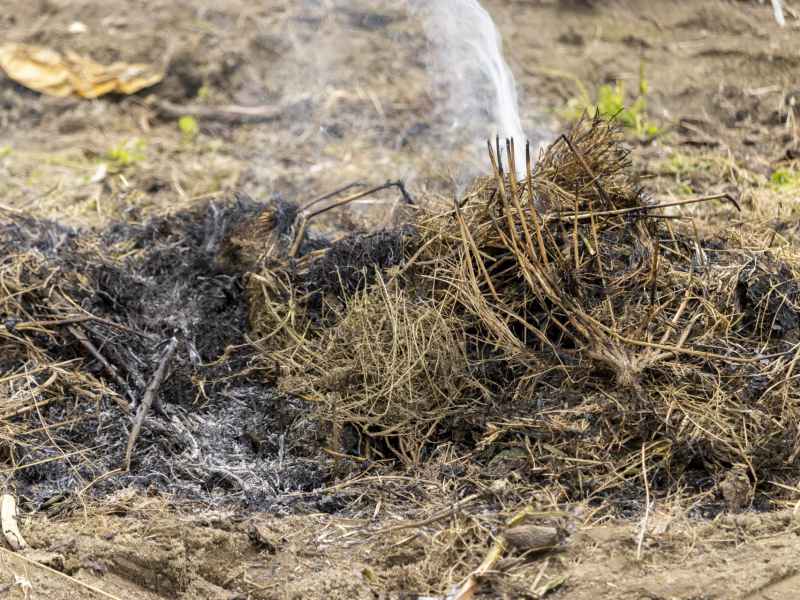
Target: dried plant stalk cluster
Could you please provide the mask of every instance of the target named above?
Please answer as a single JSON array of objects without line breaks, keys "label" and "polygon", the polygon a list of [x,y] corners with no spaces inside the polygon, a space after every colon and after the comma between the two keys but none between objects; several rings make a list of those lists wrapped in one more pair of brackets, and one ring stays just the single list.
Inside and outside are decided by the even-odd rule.
[{"label": "dried plant stalk cluster", "polygon": [[[316,263],[335,252],[346,259],[356,239],[341,240],[325,253],[309,253],[291,266],[273,263],[251,281],[254,322],[284,389],[316,402],[322,419],[334,424],[334,432],[351,426],[360,434],[361,447],[418,463],[434,443],[451,442],[490,457],[504,448],[523,449],[533,478],[560,486],[566,497],[589,497],[621,491],[642,477],[642,460],[649,480],[659,489],[707,488],[725,469],[742,464],[754,484],[772,497],[797,479],[799,401],[800,257],[792,247],[776,247],[732,233],[713,239],[700,239],[693,227],[669,212],[690,201],[656,204],[637,185],[626,150],[613,123],[585,120],[549,147],[534,169],[513,164],[514,148],[490,148],[494,175],[480,180],[458,204],[445,211],[420,211],[412,228],[383,240],[393,245],[393,260],[371,261],[362,257],[327,265],[328,282],[321,287],[312,276]],[[696,201],[734,200],[718,195]]]}]

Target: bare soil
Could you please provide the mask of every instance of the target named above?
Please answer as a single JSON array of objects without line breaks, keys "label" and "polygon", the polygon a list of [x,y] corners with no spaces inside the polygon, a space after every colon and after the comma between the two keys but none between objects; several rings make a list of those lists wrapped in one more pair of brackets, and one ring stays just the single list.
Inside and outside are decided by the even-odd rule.
[{"label": "bare soil", "polygon": [[[419,23],[391,2],[265,2],[36,0],[1,11],[2,38],[85,52],[101,61],[170,62],[165,82],[133,97],[84,100],[44,98],[0,77],[0,212],[21,213],[80,228],[99,228],[121,221],[134,228],[154,215],[173,215],[238,191],[263,202],[278,195],[302,202],[356,180],[404,179],[413,195],[450,194],[462,184],[481,148],[450,130],[441,92],[432,87],[426,69],[426,45]],[[625,81],[629,90],[638,88],[642,63],[649,83],[648,116],[664,130],[655,140],[630,139],[639,170],[649,176],[648,191],[665,199],[725,191],[739,198],[744,213],[723,205],[681,209],[710,230],[767,224],[779,239],[798,240],[798,186],[772,180],[776,170],[793,173],[800,151],[796,104],[800,59],[795,41],[800,24],[791,12],[785,30],[775,26],[769,6],[747,1],[610,0],[606,1],[486,0],[504,37],[507,57],[519,83],[524,121],[529,131],[546,131],[552,140],[565,125],[563,108],[585,88],[593,93],[601,84]],[[326,465],[325,480],[284,490],[285,501],[278,507],[195,504],[184,488],[170,495],[143,485],[109,488],[106,498],[87,498],[78,511],[24,514],[20,526],[34,550],[20,556],[4,550],[0,556],[0,589],[10,598],[301,598],[374,598],[381,589],[403,598],[447,595],[448,589],[435,588],[444,573],[464,571],[457,555],[435,554],[441,540],[430,526],[394,530],[395,524],[428,519],[464,495],[443,461],[425,475],[381,472],[377,496],[337,480],[335,466]],[[534,590],[551,581],[548,597],[570,599],[776,599],[797,597],[800,524],[789,501],[782,510],[700,519],[690,506],[670,502],[627,520],[595,519],[589,507],[575,507],[558,549],[528,558],[541,564],[541,580],[491,585],[500,574],[488,576],[484,597],[537,597]],[[236,125],[200,120],[201,134],[190,138],[156,108],[159,99],[175,103],[263,105],[279,110],[271,122]],[[339,213],[337,225],[349,229],[386,211],[371,203]],[[254,462],[252,477],[266,479],[276,463]],[[501,567],[512,580],[519,556]],[[406,475],[420,479],[411,486],[392,487]],[[398,514],[398,496],[415,508]],[[234,446],[217,450],[249,460]],[[313,480],[315,471],[305,461],[301,475]],[[379,201],[395,203],[397,194],[387,190]],[[70,33],[74,21],[86,25],[84,33]],[[103,178],[94,177],[104,162],[109,170]]]}]

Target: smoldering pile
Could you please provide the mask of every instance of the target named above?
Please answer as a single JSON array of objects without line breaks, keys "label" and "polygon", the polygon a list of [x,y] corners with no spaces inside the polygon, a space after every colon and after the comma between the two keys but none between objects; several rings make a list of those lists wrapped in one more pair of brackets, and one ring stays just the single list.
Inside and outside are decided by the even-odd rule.
[{"label": "smoldering pile", "polygon": [[[644,477],[652,494],[700,493],[707,503],[721,505],[718,483],[730,473],[745,473],[751,500],[764,507],[780,501],[797,480],[800,327],[800,257],[794,247],[765,245],[769,237],[734,231],[705,239],[670,211],[689,201],[656,205],[639,186],[618,130],[606,121],[584,121],[552,145],[522,179],[516,164],[503,165],[499,147],[492,150],[493,176],[479,179],[456,205],[406,206],[401,227],[332,240],[308,235],[309,208],[278,200],[265,205],[243,200],[215,203],[140,225],[116,225],[101,233],[75,232],[13,214],[0,227],[0,375],[5,473],[35,508],[57,501],[63,492],[105,494],[129,485],[158,489],[204,502],[231,501],[272,509],[294,490],[314,490],[350,468],[415,468],[446,452],[449,464],[514,482],[520,499],[545,489],[554,502],[588,501],[623,510],[640,506]],[[147,396],[153,401],[126,465],[126,453]],[[338,207],[368,190],[328,204]],[[723,196],[695,201],[732,201]]]},{"label": "smoldering pile", "polygon": [[[498,457],[515,456],[517,482],[552,491],[558,501],[641,499],[644,477],[653,493],[698,492],[709,502],[719,497],[717,483],[730,471],[745,472],[758,506],[780,500],[798,479],[800,392],[797,364],[800,353],[800,256],[794,247],[769,247],[736,231],[702,240],[695,229],[670,211],[690,200],[657,205],[639,186],[619,132],[612,123],[585,120],[551,146],[524,178],[516,179],[513,147],[506,148],[512,164],[503,166],[500,147],[490,150],[495,173],[478,181],[458,204],[444,210],[418,210],[412,226],[381,238],[392,260],[371,260],[375,248],[358,260],[345,250],[371,238],[345,238],[325,251],[302,255],[299,261],[268,260],[261,274],[250,279],[252,320],[266,363],[272,366],[281,390],[312,402],[322,422],[330,425],[330,442],[341,454],[372,458],[393,458],[415,466],[445,445],[467,460],[489,464]],[[724,195],[694,200],[736,202]]]}]

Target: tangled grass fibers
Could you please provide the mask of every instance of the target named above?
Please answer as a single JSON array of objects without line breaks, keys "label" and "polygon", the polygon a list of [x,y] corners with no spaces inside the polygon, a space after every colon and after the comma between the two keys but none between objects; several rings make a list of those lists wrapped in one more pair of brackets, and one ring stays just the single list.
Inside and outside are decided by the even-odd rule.
[{"label": "tangled grass fibers", "polygon": [[[653,489],[708,491],[730,467],[746,469],[752,486],[774,499],[797,482],[800,450],[798,364],[800,353],[800,257],[793,247],[770,247],[732,232],[714,239],[700,239],[694,228],[672,213],[681,202],[655,204],[639,186],[615,124],[597,120],[582,122],[550,146],[533,170],[528,152],[527,176],[517,179],[517,164],[503,165],[501,147],[490,148],[493,176],[477,180],[470,192],[449,210],[420,210],[411,229],[402,234],[401,257],[393,262],[361,265],[359,284],[354,291],[351,266],[338,289],[317,289],[308,275],[324,254],[307,255],[294,265],[272,264],[255,281],[254,324],[266,340],[265,353],[276,363],[282,388],[316,402],[321,418],[337,430],[352,426],[362,435],[359,450],[394,454],[409,462],[423,461],[433,444],[451,442],[488,460],[505,449],[523,449],[530,463],[528,478],[560,488],[565,499],[592,498],[638,489],[643,471]],[[695,202],[733,199],[714,195]],[[505,155],[514,161],[510,143]]]},{"label": "tangled grass fibers", "polygon": [[471,399],[481,397],[479,383],[462,366],[467,360],[463,334],[454,319],[442,313],[441,308],[431,302],[413,301],[396,288],[390,290],[381,279],[376,290],[357,292],[348,302],[347,309],[340,320],[316,339],[313,349],[305,346],[283,360],[284,364],[292,363],[292,371],[303,375],[283,381],[284,386],[296,393],[316,398],[333,423],[352,425],[373,438],[380,438],[398,454],[413,462],[419,462],[424,444],[440,427],[443,421],[453,418],[457,413],[468,410]]}]

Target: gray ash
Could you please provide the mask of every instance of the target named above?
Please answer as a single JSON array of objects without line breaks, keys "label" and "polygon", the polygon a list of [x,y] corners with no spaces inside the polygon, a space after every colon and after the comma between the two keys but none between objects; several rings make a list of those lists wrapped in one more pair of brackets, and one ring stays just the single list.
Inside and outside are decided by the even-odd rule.
[{"label": "gray ash", "polygon": [[[210,204],[141,224],[117,223],[98,233],[72,231],[54,223],[16,216],[0,223],[1,266],[10,268],[27,256],[36,256],[22,276],[42,285],[1,303],[0,346],[13,351],[0,364],[0,378],[34,366],[27,351],[33,346],[42,362],[52,364],[70,361],[77,381],[82,374],[100,381],[124,399],[140,400],[158,364],[165,341],[174,336],[180,343],[159,393],[160,405],[151,410],[135,447],[130,473],[102,477],[122,465],[132,419],[109,392],[92,398],[77,384],[66,386],[67,396],[12,420],[23,434],[1,451],[18,466],[12,480],[28,509],[64,507],[61,497],[74,499],[80,490],[97,497],[131,486],[215,505],[234,504],[268,510],[287,510],[284,495],[319,488],[328,477],[316,455],[318,450],[316,426],[303,402],[277,393],[262,374],[246,336],[248,308],[243,282],[247,266],[229,251],[228,239],[270,207],[240,196],[232,201]],[[16,324],[34,321],[52,322],[72,316],[93,315],[78,323],[48,325],[45,332],[15,328]],[[117,380],[69,329],[77,326],[119,374]],[[279,206],[276,215],[288,223],[293,218]],[[41,385],[48,377],[46,369],[31,380]]]},{"label": "gray ash", "polygon": [[303,276],[303,289],[318,299],[329,294],[341,299],[347,298],[373,284],[378,273],[384,273],[389,269],[401,264],[405,257],[405,247],[412,235],[412,231],[400,230],[381,231],[371,234],[353,234],[333,243],[323,257],[313,263],[307,274]]}]

